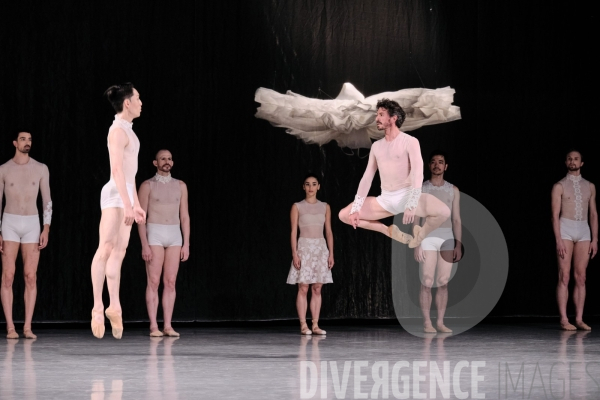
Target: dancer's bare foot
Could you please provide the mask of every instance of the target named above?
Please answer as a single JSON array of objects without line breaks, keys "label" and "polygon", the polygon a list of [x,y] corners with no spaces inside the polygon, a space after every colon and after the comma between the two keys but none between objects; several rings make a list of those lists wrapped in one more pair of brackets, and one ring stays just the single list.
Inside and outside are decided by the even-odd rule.
[{"label": "dancer's bare foot", "polygon": [[438,324],[437,327],[437,331],[440,333],[452,333],[453,331],[449,328],[442,324]]},{"label": "dancer's bare foot", "polygon": [[568,322],[568,320],[565,321],[561,321],[560,325],[562,330],[570,331],[574,331],[578,329],[573,325]]},{"label": "dancer's bare foot", "polygon": [[179,337],[180,335],[178,332],[174,331],[175,330],[171,327],[163,329],[163,332],[165,336],[174,337]]},{"label": "dancer's bare foot", "polygon": [[100,339],[103,338],[105,332],[104,317],[102,311],[95,312],[97,311],[92,310],[92,314],[91,327],[93,334],[95,337]]},{"label": "dancer's bare foot", "polygon": [[121,339],[123,331],[122,313],[110,309],[110,307],[106,309],[105,314],[111,323],[113,336],[117,339]]},{"label": "dancer's bare foot", "polygon": [[409,249],[410,248],[414,248],[418,247],[421,243],[423,239],[419,237],[419,234],[422,228],[418,225],[414,225],[413,228],[413,237],[408,244]]},{"label": "dancer's bare foot", "polygon": [[304,320],[305,321],[300,321],[301,331],[301,335],[311,335],[312,333],[313,332],[309,329],[308,328],[306,321]]},{"label": "dancer's bare foot", "polygon": [[435,329],[431,323],[427,324],[424,324],[424,327],[423,332],[426,333],[437,333],[437,330]]},{"label": "dancer's bare foot", "polygon": [[413,238],[412,236],[408,234],[403,232],[394,224],[393,224],[388,227],[388,236],[397,241],[404,244],[408,244]]},{"label": "dancer's bare foot", "polygon": [[15,329],[16,328],[11,328],[7,330],[7,334],[6,338],[9,339],[19,339],[19,336]]},{"label": "dancer's bare foot", "polygon": [[586,324],[582,321],[577,321],[576,320],[575,325],[578,330],[588,331],[591,331],[591,327]]},{"label": "dancer's bare foot", "polygon": [[24,337],[27,339],[37,339],[37,336],[32,332],[31,328],[25,328],[24,326],[23,333]]}]

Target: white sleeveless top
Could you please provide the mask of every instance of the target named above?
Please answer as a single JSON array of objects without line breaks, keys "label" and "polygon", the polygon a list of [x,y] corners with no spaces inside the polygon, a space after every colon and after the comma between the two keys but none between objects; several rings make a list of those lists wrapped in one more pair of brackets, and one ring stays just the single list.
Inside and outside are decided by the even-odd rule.
[{"label": "white sleeveless top", "polygon": [[299,219],[298,223],[300,230],[300,237],[309,238],[324,238],[323,234],[326,212],[326,203],[319,201],[313,204],[307,202],[304,200],[300,202],[295,203],[299,211]]},{"label": "white sleeveless top", "polygon": [[[429,180],[428,180],[423,183],[422,190],[423,193],[428,193],[434,196],[443,202],[452,210],[452,205],[454,198],[454,186],[450,183],[444,180],[444,184],[440,186],[436,186],[432,184]],[[443,222],[440,228],[452,228],[452,221],[450,217],[447,220]]]},{"label": "white sleeveless top", "polygon": [[[115,116],[113,123],[109,129],[109,135],[111,130],[117,127],[124,130],[129,140],[128,145],[124,148],[123,163],[123,170],[126,183],[135,184],[135,178],[138,168],[138,155],[140,147],[140,142],[136,135],[132,129],[132,123]],[[112,170],[112,159],[111,161],[111,172]],[[112,173],[111,174],[111,180],[113,180]],[[107,137],[107,145],[109,140]]]},{"label": "white sleeveless top", "polygon": [[591,191],[590,182],[582,178],[582,175],[575,176],[567,173],[566,177],[559,181],[563,188],[563,194],[561,200],[561,218],[579,221],[587,221],[589,203],[591,195]]}]

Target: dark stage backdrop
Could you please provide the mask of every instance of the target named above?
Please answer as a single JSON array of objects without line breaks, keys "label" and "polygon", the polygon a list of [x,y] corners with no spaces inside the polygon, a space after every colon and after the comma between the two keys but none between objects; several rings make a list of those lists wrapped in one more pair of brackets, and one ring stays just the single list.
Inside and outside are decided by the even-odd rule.
[{"label": "dark stage backdrop", "polygon": [[[501,2],[330,0],[171,2],[148,1],[114,2],[36,2],[24,0],[0,11],[0,160],[8,160],[13,154],[12,138],[19,129],[33,133],[32,157],[50,166],[54,212],[49,247],[43,251],[39,268],[36,321],[88,321],[92,302],[89,266],[98,243],[99,195],[110,174],[105,139],[114,114],[101,93],[111,84],[131,80],[142,95],[143,113],[133,126],[141,141],[139,183],[153,175],[152,158],[159,148],[169,148],[175,157],[174,176],[185,181],[190,189],[191,257],[179,270],[176,321],[257,320],[295,318],[295,287],[284,284],[290,266],[289,211],[293,202],[303,199],[302,178],[309,169],[324,174],[320,199],[330,204],[334,215],[352,200],[366,164],[367,151],[348,156],[334,142],[321,147],[305,144],[255,117],[254,92],[259,86],[321,98],[335,97],[344,82],[351,82],[366,95],[406,88],[452,86],[457,92],[454,102],[462,108],[463,120],[411,132],[420,140],[424,156],[438,146],[451,154],[447,179],[486,206],[498,220],[506,236],[510,255],[510,271],[505,293],[491,315],[556,315],[554,288],[557,280],[549,206],[551,185],[565,175],[564,154],[572,145],[584,149],[584,177],[600,183],[593,119],[596,115],[598,84],[591,62],[595,19],[585,7],[564,8],[562,2],[522,2],[513,7]],[[334,283],[324,288],[322,318],[393,318],[389,239],[377,233],[350,229],[334,218],[335,254]],[[126,320],[145,320],[145,270],[135,226],[122,270],[121,297]],[[15,285],[15,319],[23,319],[21,266]],[[586,313],[598,315],[599,294],[589,289]],[[588,288],[593,288],[599,279],[597,259],[589,267]],[[376,177],[371,193],[377,195],[379,182]]]}]

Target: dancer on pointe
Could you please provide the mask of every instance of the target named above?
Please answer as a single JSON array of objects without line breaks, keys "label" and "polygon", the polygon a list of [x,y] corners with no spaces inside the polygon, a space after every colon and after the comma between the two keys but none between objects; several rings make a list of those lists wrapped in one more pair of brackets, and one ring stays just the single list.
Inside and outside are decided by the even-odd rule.
[{"label": "dancer on pointe", "polygon": [[[582,178],[580,170],[584,163],[580,151],[572,150],[567,154],[565,163],[568,169],[567,176],[554,185],[552,191],[552,222],[556,243],[558,266],[558,283],[556,293],[560,317],[561,328],[565,330],[592,330],[589,326],[582,321],[586,293],[585,281],[586,277],[586,271],[590,258],[594,258],[598,249],[598,219],[595,198],[596,194],[595,187],[592,183]],[[568,299],[568,286],[572,261],[574,268],[575,286],[573,296],[576,314],[575,325],[569,323],[566,311]],[[588,209],[589,211],[589,226],[588,223]]]},{"label": "dancer on pointe", "polygon": [[[159,337],[164,335],[176,337],[181,336],[171,327],[171,322],[176,295],[176,279],[180,261],[185,262],[189,257],[190,220],[188,209],[188,193],[186,184],[182,181],[172,178],[170,172],[173,165],[172,154],[167,150],[159,150],[153,162],[157,169],[156,175],[152,178],[143,182],[138,193],[141,207],[147,214],[147,223],[138,225],[138,231],[142,245],[142,257],[146,262],[147,279],[146,300],[147,308],[150,321],[150,336]],[[163,315],[163,331],[158,330],[157,315],[159,300],[158,289],[162,272],[163,278],[163,293],[162,297]]]},{"label": "dancer on pointe", "polygon": [[136,191],[135,180],[138,164],[139,141],[132,128],[132,121],[141,115],[142,103],[138,92],[131,83],[110,86],[104,93],[117,113],[109,131],[107,139],[111,170],[111,178],[103,188],[101,194],[101,204],[102,214],[100,224],[100,232],[99,246],[92,262],[91,272],[94,299],[91,326],[94,337],[102,338],[105,330],[104,321],[102,295],[105,277],[106,279],[111,303],[104,313],[111,323],[113,337],[120,339],[123,331],[122,312],[119,296],[120,274],[121,266],[128,244],[131,228],[134,221],[140,224],[145,223],[146,213],[140,206]]},{"label": "dancer on pointe", "polygon": [[[305,192],[305,199],[292,205],[290,216],[291,220],[291,243],[293,260],[287,279],[287,284],[298,284],[298,291],[296,305],[300,323],[301,335],[325,335],[326,331],[319,328],[318,323],[321,305],[321,291],[323,284],[333,283],[331,269],[334,265],[333,246],[333,236],[330,219],[331,213],[330,206],[326,203],[319,201],[316,196],[320,188],[319,179],[315,174],[310,173],[304,180],[303,188]],[[307,296],[309,286],[311,286],[311,297],[310,306],[312,321],[312,332],[306,324]],[[326,239],[322,236],[324,227]],[[298,228],[300,228],[300,237],[298,238]]]},{"label": "dancer on pointe", "polygon": [[[446,205],[432,195],[425,193],[421,194],[423,175],[423,163],[418,140],[400,130],[406,114],[397,102],[385,98],[377,102],[377,115],[376,119],[377,129],[385,131],[385,137],[375,142],[371,149],[367,167],[359,186],[354,202],[340,211],[339,217],[342,222],[353,226],[380,232],[413,248],[417,247],[426,236],[450,217],[450,210]],[[404,213],[403,224],[412,224],[415,216],[426,217],[423,227],[416,225],[412,228],[414,236],[401,232],[397,226],[393,224],[388,227],[377,220]],[[370,185],[378,168],[380,173],[382,194],[377,197],[367,197]]]},{"label": "dancer on pointe", "polygon": [[[1,300],[6,321],[8,339],[19,339],[12,317],[13,297],[12,285],[14,280],[17,256],[20,248],[23,261],[25,285],[24,299],[25,303],[25,318],[23,330],[24,337],[28,339],[35,339],[31,326],[37,294],[37,269],[41,250],[47,246],[52,214],[52,203],[50,195],[49,178],[49,171],[46,165],[36,161],[29,156],[32,143],[31,133],[25,132],[19,132],[13,143],[16,149],[14,157],[0,167],[0,214],[1,216],[2,195],[6,195],[6,205],[3,217],[1,222],[0,249],[2,261],[2,275]],[[41,192],[43,208],[43,229],[40,234],[40,226],[39,215],[36,203],[38,192]]]},{"label": "dancer on pointe", "polygon": [[[450,279],[453,266],[453,262],[458,262],[462,256],[461,240],[462,236],[462,228],[460,214],[460,193],[457,187],[444,180],[444,174],[448,167],[446,153],[437,149],[429,156],[429,167],[431,174],[431,179],[423,183],[422,192],[431,194],[446,204],[451,211],[451,217],[438,228],[431,232],[414,250],[414,259],[420,263],[421,275],[420,304],[423,316],[424,333],[450,333],[453,331],[444,325],[444,319],[448,298],[448,283]],[[437,318],[436,325],[437,329],[433,327],[430,316],[430,310],[432,302],[432,296],[431,291],[432,287],[437,287],[435,299],[437,311]],[[415,225],[420,224],[420,216],[415,219]]]}]

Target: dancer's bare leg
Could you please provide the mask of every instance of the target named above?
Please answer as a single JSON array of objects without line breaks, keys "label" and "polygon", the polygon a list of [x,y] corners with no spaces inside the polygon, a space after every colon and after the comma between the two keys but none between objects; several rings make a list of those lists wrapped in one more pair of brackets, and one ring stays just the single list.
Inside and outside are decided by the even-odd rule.
[{"label": "dancer's bare leg", "polygon": [[167,248],[164,253],[163,284],[163,289],[162,302],[164,326],[163,330],[168,332],[173,330],[171,324],[176,296],[176,281],[181,255],[181,246],[173,246]]},{"label": "dancer's bare leg", "polygon": [[453,331],[446,327],[443,322],[448,300],[448,284],[452,269],[452,263],[447,262],[439,252],[437,256],[436,285],[437,286],[436,293],[436,297],[435,301],[438,315],[436,325],[438,332],[446,333],[450,333]]},{"label": "dancer's bare leg", "polygon": [[574,245],[572,241],[563,239],[563,241],[566,251],[563,258],[557,255],[558,265],[558,282],[556,292],[557,301],[559,310],[561,328],[567,330],[576,330],[576,327],[569,323],[566,311],[568,299],[568,286],[570,277],[571,261],[572,258]]},{"label": "dancer's bare leg", "polygon": [[433,326],[430,317],[430,310],[432,302],[432,298],[431,289],[433,285],[437,260],[437,251],[431,250],[424,250],[425,257],[425,261],[420,264],[421,272],[420,304],[423,317],[424,332],[429,333],[433,333],[437,332]]},{"label": "dancer's bare leg", "polygon": [[312,329],[313,333],[318,334],[325,334],[326,332],[322,330],[318,327],[318,321],[322,302],[321,291],[323,284],[321,283],[316,283],[311,285],[311,300],[310,304],[312,324]]},{"label": "dancer's bare leg", "polygon": [[[358,227],[379,232],[389,236],[388,228],[389,227],[378,221],[381,219],[390,217],[394,215],[384,209],[377,201],[375,197],[367,197],[359,213],[360,219]],[[340,220],[346,224],[350,224],[350,212],[352,207],[352,203],[340,211],[339,216]]]},{"label": "dancer's bare leg", "polygon": [[31,330],[32,319],[34,311],[37,294],[37,287],[36,283],[37,277],[37,270],[40,256],[39,243],[25,243],[21,245],[21,253],[23,261],[24,269],[25,289],[24,293],[25,309],[25,318],[23,330],[24,332],[24,336],[29,339],[35,339],[36,337]]},{"label": "dancer's bare leg", "polygon": [[427,237],[429,233],[436,229],[451,216],[450,208],[440,200],[431,194],[426,193],[422,193],[419,199],[418,205],[415,211],[416,216],[425,218],[425,221],[422,227],[415,226],[416,230],[419,232],[415,240],[410,243],[409,247],[413,248],[418,246],[423,239]]},{"label": "dancer's bare leg", "polygon": [[15,328],[12,316],[13,302],[13,292],[12,287],[14,280],[16,266],[15,265],[19,249],[20,243],[9,241],[4,241],[2,246],[3,252],[1,256],[2,262],[2,279],[0,291],[0,296],[5,317],[7,330],[7,338],[14,339],[19,337],[15,330]]},{"label": "dancer's bare leg", "polygon": [[157,313],[159,302],[159,297],[158,292],[164,261],[165,251],[162,246],[150,246],[152,254],[152,260],[146,262],[147,279],[146,298],[146,302],[150,323],[150,330],[151,334],[159,335],[159,330],[157,320]]},{"label": "dancer's bare leg", "polygon": [[298,292],[297,296],[296,305],[301,327],[301,333],[304,334],[311,334],[311,333],[307,326],[306,322],[307,300],[307,296],[309,285],[300,283],[298,285]]},{"label": "dancer's bare leg", "polygon": [[592,330],[589,326],[582,321],[584,306],[586,295],[586,271],[590,257],[589,253],[590,241],[583,241],[574,244],[573,255],[574,272],[575,284],[573,296],[576,314],[575,325],[578,329],[585,330]]}]

